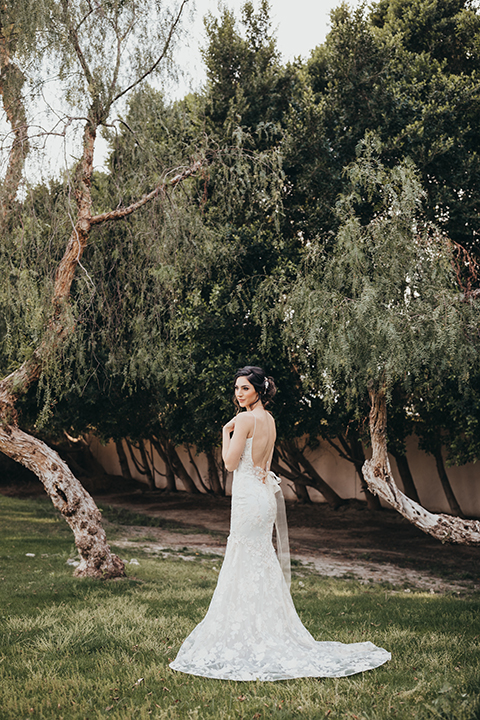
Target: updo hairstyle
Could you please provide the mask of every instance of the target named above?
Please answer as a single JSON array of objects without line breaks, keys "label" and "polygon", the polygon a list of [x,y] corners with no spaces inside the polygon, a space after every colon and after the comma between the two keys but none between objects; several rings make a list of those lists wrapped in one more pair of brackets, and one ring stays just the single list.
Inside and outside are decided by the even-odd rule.
[{"label": "updo hairstyle", "polygon": [[[264,406],[267,406],[271,401],[276,393],[277,389],[273,378],[269,376],[267,377],[263,369],[256,366],[246,366],[236,371],[234,378],[234,384],[239,377],[246,377],[257,392]],[[234,399],[235,404],[237,404],[236,399]]]}]

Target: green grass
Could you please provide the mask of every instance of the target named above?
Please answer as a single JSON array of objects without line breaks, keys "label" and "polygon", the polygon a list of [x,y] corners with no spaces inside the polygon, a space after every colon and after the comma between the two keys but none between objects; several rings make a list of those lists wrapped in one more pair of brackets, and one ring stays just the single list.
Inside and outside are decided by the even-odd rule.
[{"label": "green grass", "polygon": [[[259,720],[265,718],[313,718],[377,720],[390,718],[464,720],[480,719],[480,596],[442,596],[416,592],[406,593],[377,585],[362,585],[352,580],[325,579],[302,571],[301,585],[295,575],[292,587],[295,604],[305,625],[319,639],[336,639],[347,642],[369,639],[393,652],[393,660],[375,671],[340,679],[303,679],[273,683],[213,681],[172,672],[167,660],[174,657],[182,640],[204,615],[216,583],[220,561],[203,558],[193,561],[152,559],[140,551],[135,553],[141,565],[128,567],[129,579],[110,582],[76,580],[65,560],[75,554],[69,529],[45,500],[23,500],[0,497],[0,716],[2,720],[34,718],[94,719],[98,718],[221,719]],[[119,551],[122,557],[130,559],[130,551]]]}]

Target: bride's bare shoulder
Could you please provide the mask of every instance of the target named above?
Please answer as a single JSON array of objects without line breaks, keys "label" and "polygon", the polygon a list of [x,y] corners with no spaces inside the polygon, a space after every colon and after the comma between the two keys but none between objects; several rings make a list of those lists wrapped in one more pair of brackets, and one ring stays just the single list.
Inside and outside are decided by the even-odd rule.
[{"label": "bride's bare shoulder", "polygon": [[253,429],[254,421],[252,413],[244,412],[240,412],[235,418],[235,424],[240,428],[244,428],[248,431],[252,427]]}]

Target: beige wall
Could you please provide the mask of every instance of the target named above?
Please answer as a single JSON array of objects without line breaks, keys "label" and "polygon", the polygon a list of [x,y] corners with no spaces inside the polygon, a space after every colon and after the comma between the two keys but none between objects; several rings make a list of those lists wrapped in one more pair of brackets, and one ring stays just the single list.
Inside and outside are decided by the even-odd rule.
[{"label": "beige wall", "polygon": [[[307,456],[322,477],[341,497],[363,499],[360,484],[352,464],[341,458],[328,443],[322,442],[314,452],[307,452]],[[419,450],[416,438],[411,436],[407,443],[407,453],[411,469],[421,502],[430,510],[436,512],[448,512],[448,506],[436,471],[434,458]],[[452,487],[462,509],[467,516],[480,517],[480,463],[447,468]],[[107,446],[101,445],[96,438],[91,437],[91,449],[108,473],[114,475],[122,475],[115,446],[112,440]],[[186,451],[179,449],[179,454],[185,466],[196,481],[194,470]],[[207,465],[205,457],[201,455],[194,458],[203,478],[207,477]],[[282,485],[285,496],[291,499],[295,497],[287,481],[283,480]],[[165,472],[164,465],[154,450],[155,465],[161,474]],[[323,502],[323,496],[309,487],[310,495],[314,501]],[[402,488],[395,461],[391,459],[392,470],[399,487]],[[134,467],[129,458],[130,469],[133,477],[139,480],[144,480]],[[165,486],[165,477],[156,474],[156,483],[159,488]],[[227,495],[231,490],[231,475],[227,484]],[[177,489],[184,489],[182,483],[177,479]]]}]

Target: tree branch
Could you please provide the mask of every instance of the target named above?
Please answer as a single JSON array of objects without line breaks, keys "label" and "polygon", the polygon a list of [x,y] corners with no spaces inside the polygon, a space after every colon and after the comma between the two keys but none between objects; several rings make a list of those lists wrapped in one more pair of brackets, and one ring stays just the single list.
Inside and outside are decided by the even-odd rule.
[{"label": "tree branch", "polygon": [[92,74],[86,61],[82,50],[79,43],[78,35],[76,29],[72,26],[68,20],[68,5],[67,0],[61,0],[65,18],[65,23],[67,26],[69,35],[77,56],[86,78],[89,84],[93,86],[94,82]]},{"label": "tree branch", "polygon": [[171,26],[170,30],[161,53],[157,59],[143,75],[132,83],[125,89],[116,95],[112,100],[112,104],[139,84],[155,70],[164,58],[167,52],[175,30],[180,20],[184,7],[189,0],[182,0],[182,2],[176,18]]},{"label": "tree branch", "polygon": [[90,221],[91,226],[97,225],[107,221],[123,219],[134,212],[170,187],[173,187],[199,170],[202,166],[202,161],[196,161],[194,164],[168,181],[164,180],[153,190],[134,203],[129,206],[97,215],[92,217]]}]

